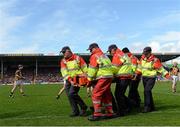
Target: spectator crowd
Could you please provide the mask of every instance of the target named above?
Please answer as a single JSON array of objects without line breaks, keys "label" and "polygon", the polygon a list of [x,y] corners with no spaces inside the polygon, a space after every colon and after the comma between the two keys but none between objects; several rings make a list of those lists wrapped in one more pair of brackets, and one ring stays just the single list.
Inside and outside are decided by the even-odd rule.
[{"label": "spectator crowd", "polygon": [[[61,77],[59,72],[59,68],[52,67],[48,68],[44,68],[46,67],[42,68],[38,68],[37,75],[36,74],[35,70],[30,68],[25,68],[22,73],[23,73],[23,74],[25,78],[24,83],[34,84],[39,83],[39,84],[44,83],[53,83],[60,82],[62,81],[62,77]],[[0,84],[12,84],[14,81],[15,69],[10,68],[12,69],[8,69],[4,72],[4,76],[3,79],[0,79]]]}]

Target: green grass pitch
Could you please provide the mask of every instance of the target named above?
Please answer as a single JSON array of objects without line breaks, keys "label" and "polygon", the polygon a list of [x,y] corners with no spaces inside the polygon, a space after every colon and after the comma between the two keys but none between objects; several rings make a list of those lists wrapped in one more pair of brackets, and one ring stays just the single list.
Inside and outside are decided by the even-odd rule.
[{"label": "green grass pitch", "polygon": [[[101,121],[91,122],[87,120],[87,117],[70,118],[69,115],[71,112],[69,104],[65,92],[58,101],[55,97],[60,87],[63,87],[59,85],[33,85],[25,86],[25,93],[29,96],[22,97],[17,90],[14,98],[9,98],[9,92],[12,86],[0,86],[0,126],[17,125],[21,125],[25,126],[29,125],[33,126],[34,125],[53,125],[82,126],[86,125],[87,126],[117,126],[115,125],[121,126],[130,125],[128,126],[135,125],[133,126],[140,125],[152,125],[150,126],[157,125],[159,126],[164,125],[168,126],[171,125],[180,125],[180,86],[178,86],[178,91],[174,95],[171,91],[171,82],[157,82],[153,90],[153,94],[157,111],[145,114],[136,112],[134,112],[127,116],[114,119]],[[90,105],[92,100],[86,96],[86,92],[85,88],[81,88],[80,94],[87,104]],[[143,99],[143,88],[141,83],[139,88],[142,101]],[[177,84],[180,85],[180,83]]]}]

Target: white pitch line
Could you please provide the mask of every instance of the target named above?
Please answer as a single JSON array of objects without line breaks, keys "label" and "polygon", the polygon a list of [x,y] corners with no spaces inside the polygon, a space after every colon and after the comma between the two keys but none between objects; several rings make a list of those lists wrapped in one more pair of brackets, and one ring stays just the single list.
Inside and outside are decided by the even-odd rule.
[{"label": "white pitch line", "polygon": [[32,117],[16,117],[12,118],[14,117],[10,118],[1,118],[1,120],[22,120],[31,119],[35,119],[48,118],[56,118],[67,117],[65,116],[36,116]]}]

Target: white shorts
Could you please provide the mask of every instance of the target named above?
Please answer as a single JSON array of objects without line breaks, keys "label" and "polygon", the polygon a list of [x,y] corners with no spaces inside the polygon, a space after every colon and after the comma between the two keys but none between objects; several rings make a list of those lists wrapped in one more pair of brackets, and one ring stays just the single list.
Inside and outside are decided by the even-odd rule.
[{"label": "white shorts", "polygon": [[179,79],[179,77],[177,76],[172,76],[173,80],[173,84],[176,84]]},{"label": "white shorts", "polygon": [[16,82],[15,80],[15,85],[23,85],[23,80],[17,80]]}]

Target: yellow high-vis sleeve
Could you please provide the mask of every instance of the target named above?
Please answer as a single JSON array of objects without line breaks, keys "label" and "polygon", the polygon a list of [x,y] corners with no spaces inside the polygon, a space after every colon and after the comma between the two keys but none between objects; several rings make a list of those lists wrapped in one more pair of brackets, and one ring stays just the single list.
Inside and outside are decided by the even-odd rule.
[{"label": "yellow high-vis sleeve", "polygon": [[96,73],[97,75],[98,68],[96,67],[89,66],[87,76],[88,74],[88,80],[91,81],[96,78]]}]

